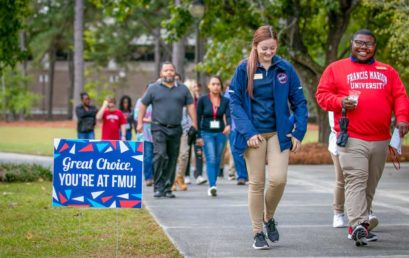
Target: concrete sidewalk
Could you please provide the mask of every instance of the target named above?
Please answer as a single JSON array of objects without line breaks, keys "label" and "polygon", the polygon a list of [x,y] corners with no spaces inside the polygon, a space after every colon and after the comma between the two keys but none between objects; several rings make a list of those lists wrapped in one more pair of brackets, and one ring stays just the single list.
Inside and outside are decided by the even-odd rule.
[{"label": "concrete sidewalk", "polygon": [[218,182],[218,198],[207,197],[207,186],[190,185],[187,192],[176,192],[177,198],[173,199],[153,199],[152,188],[145,188],[144,196],[145,204],[151,213],[162,227],[184,256],[189,257],[409,257],[409,192],[408,188],[409,176],[409,164],[403,164],[400,171],[396,172],[392,165],[388,164],[375,197],[374,210],[380,221],[380,225],[373,232],[378,234],[379,240],[371,243],[366,247],[355,247],[354,242],[347,239],[346,229],[332,229],[332,196],[334,181],[334,172],[332,166],[290,166],[286,190],[277,210],[276,217],[280,234],[280,241],[272,246],[271,250],[253,250],[252,245],[252,235],[247,206],[247,186],[238,186],[233,182],[225,179]]},{"label": "concrete sidewalk", "polygon": [[[218,198],[211,198],[207,196],[207,185],[190,185],[188,192],[176,192],[177,198],[173,199],[153,199],[153,188],[144,187],[144,204],[182,254],[187,257],[409,257],[409,163],[403,163],[399,172],[395,171],[391,164],[387,164],[385,171],[380,183],[375,197],[374,210],[380,221],[380,225],[373,232],[378,234],[379,240],[371,243],[366,247],[357,248],[352,241],[347,239],[346,229],[332,229],[332,196],[334,181],[334,172],[332,166],[290,166],[289,170],[287,187],[275,217],[278,222],[278,229],[280,233],[280,241],[272,246],[271,250],[252,250],[252,235],[247,206],[247,186],[237,186],[235,182],[224,179],[218,181]],[[27,163],[34,163],[52,167],[52,157],[46,157],[6,153],[0,153],[0,162]]]},{"label": "concrete sidewalk", "polygon": [[0,152],[0,163],[10,163],[23,164],[21,163],[28,164],[35,164],[42,165],[46,167],[50,167],[51,168],[53,164],[53,157],[41,156],[22,154],[10,153]]}]

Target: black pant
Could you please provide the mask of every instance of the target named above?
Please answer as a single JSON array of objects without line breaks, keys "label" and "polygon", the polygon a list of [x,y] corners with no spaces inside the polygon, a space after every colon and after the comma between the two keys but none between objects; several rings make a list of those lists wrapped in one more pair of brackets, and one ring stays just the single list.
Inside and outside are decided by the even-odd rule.
[{"label": "black pant", "polygon": [[169,128],[157,125],[152,125],[152,135],[154,150],[153,149],[154,155],[153,161],[154,173],[154,191],[159,191],[164,193],[171,192],[171,188],[173,184],[175,179],[176,167],[179,151],[181,134],[182,134],[182,127]]}]

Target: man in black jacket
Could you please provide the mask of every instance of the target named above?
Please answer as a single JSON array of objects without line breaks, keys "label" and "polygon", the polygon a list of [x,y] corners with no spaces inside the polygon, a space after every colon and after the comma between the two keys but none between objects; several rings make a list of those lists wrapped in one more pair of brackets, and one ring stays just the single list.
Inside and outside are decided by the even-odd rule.
[{"label": "man in black jacket", "polygon": [[90,104],[90,99],[89,95],[85,92],[80,93],[82,104],[76,107],[77,125],[77,130],[78,138],[81,139],[95,139],[95,135],[94,130],[96,123],[96,116],[97,110],[95,106],[91,105]]}]

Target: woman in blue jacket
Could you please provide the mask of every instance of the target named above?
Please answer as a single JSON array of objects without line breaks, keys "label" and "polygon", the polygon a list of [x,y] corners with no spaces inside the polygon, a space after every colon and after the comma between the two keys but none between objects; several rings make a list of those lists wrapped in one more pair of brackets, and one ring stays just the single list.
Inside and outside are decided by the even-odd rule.
[{"label": "woman in blue jacket", "polygon": [[[271,26],[262,26],[256,30],[253,37],[252,48],[248,58],[239,64],[232,79],[230,89],[230,107],[232,111],[232,118],[236,126],[237,133],[234,142],[233,148],[244,155],[248,171],[249,181],[248,199],[250,216],[254,235],[253,249],[268,249],[269,245],[263,232],[263,223],[269,240],[275,242],[279,240],[279,236],[274,218],[275,211],[282,196],[286,184],[288,167],[289,151],[296,152],[300,148],[302,140],[306,132],[307,122],[307,108],[303,90],[298,77],[292,65],[287,61],[276,55],[278,44],[277,34],[273,30]],[[267,188],[265,192],[266,164],[267,162]]]},{"label": "woman in blue jacket", "polygon": [[226,137],[230,132],[231,119],[229,105],[229,100],[222,95],[223,84],[219,76],[211,76],[208,84],[209,94],[201,97],[198,102],[197,109],[197,116],[199,128],[198,133],[198,145],[204,145],[204,152],[206,160],[206,167],[209,183],[208,196],[217,197],[217,190],[216,186],[219,169],[226,143]]}]

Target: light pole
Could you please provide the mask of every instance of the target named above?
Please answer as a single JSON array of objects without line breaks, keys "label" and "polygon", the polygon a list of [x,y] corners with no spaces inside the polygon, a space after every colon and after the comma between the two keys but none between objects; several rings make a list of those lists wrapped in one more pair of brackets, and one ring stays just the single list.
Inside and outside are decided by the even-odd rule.
[{"label": "light pole", "polygon": [[[202,41],[200,37],[200,31],[199,27],[200,21],[204,15],[205,9],[204,2],[201,0],[193,0],[191,4],[189,6],[189,11],[192,16],[197,19],[196,20],[195,33],[196,34],[195,39],[196,40],[195,45],[195,65],[196,65],[202,61],[203,57],[203,45]],[[196,80],[203,86],[204,82],[203,73],[196,71]]]}]

